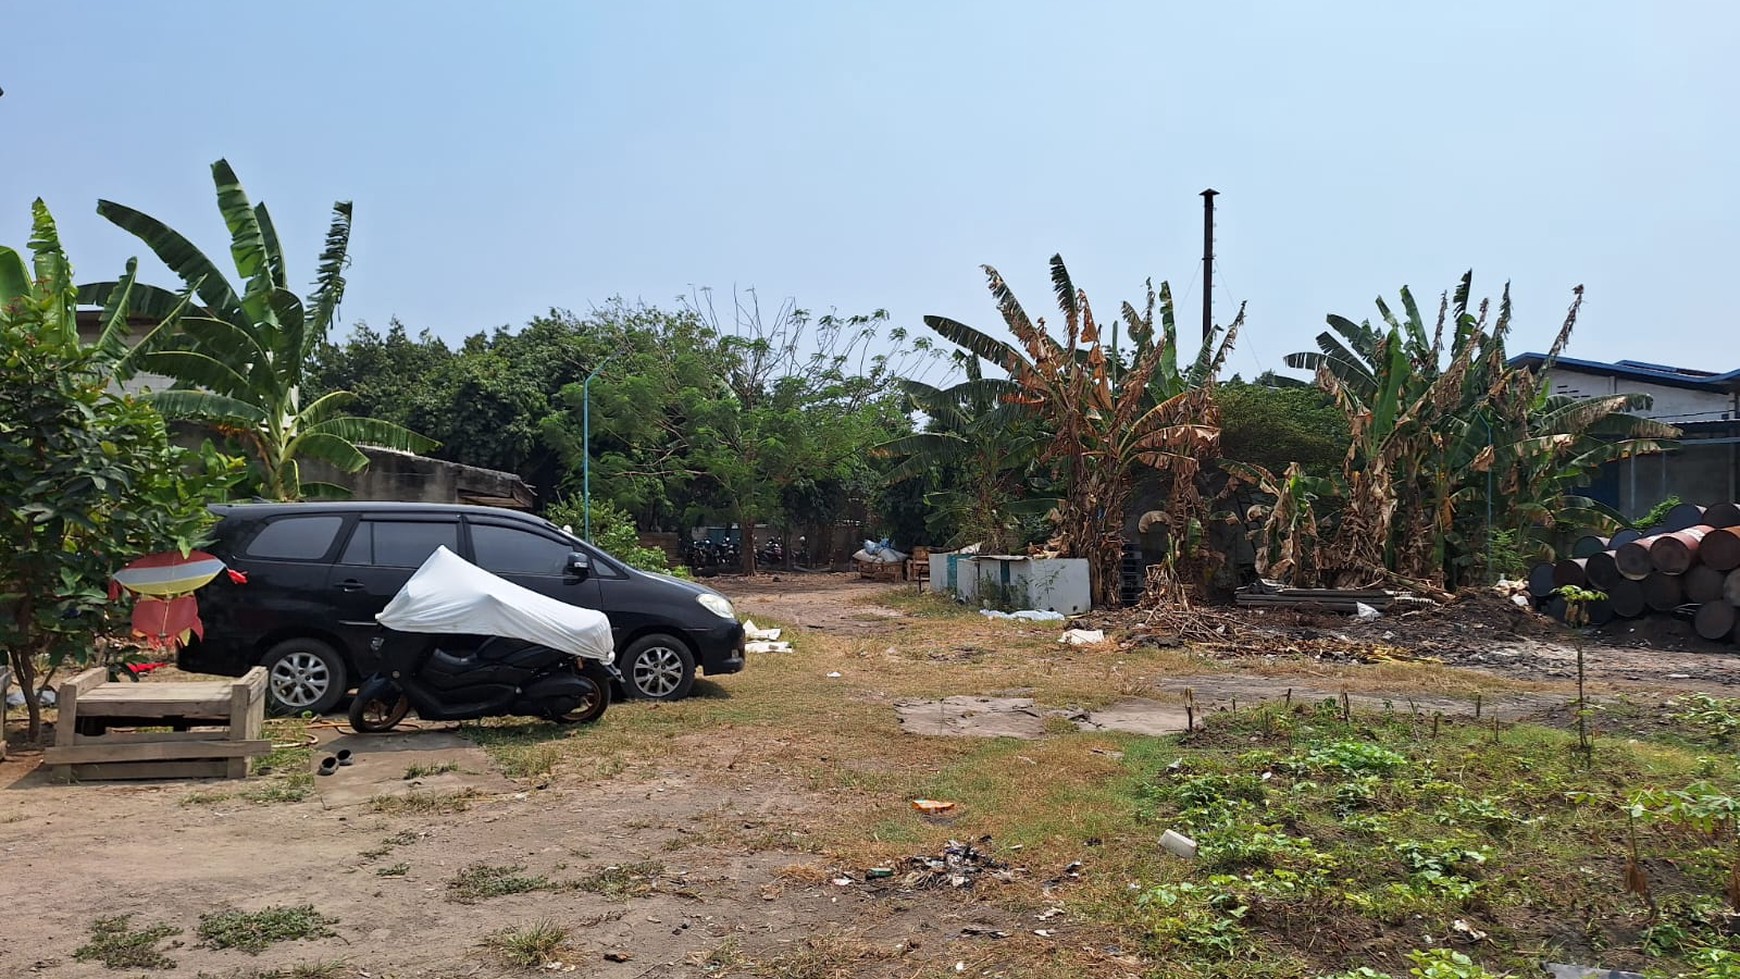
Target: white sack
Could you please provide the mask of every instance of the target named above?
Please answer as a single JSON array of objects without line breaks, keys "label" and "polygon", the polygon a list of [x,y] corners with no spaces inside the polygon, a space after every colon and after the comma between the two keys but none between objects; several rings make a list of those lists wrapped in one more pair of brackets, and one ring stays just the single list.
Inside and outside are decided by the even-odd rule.
[{"label": "white sack", "polygon": [[376,618],[382,626],[406,633],[470,634],[521,639],[582,657],[609,663],[615,656],[610,624],[604,613],[571,605],[504,580],[440,547],[426,560]]}]

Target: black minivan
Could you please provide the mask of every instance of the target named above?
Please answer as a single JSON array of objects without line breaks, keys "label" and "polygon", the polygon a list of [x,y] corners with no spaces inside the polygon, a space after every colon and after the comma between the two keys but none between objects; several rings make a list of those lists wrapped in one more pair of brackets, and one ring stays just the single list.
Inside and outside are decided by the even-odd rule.
[{"label": "black minivan", "polygon": [[239,676],[256,664],[269,669],[268,691],[276,710],[328,712],[351,687],[377,667],[369,642],[378,628],[373,618],[435,549],[442,546],[504,579],[568,603],[604,611],[610,620],[628,696],[669,701],[689,694],[698,669],[710,677],[744,669],[744,632],[728,599],[713,590],[688,581],[634,569],[541,518],[517,511],[482,506],[359,502],[223,504],[211,508],[219,516],[209,551],[246,576],[245,584],[221,575],[198,593],[205,635],[181,650],[178,665],[184,670]]}]

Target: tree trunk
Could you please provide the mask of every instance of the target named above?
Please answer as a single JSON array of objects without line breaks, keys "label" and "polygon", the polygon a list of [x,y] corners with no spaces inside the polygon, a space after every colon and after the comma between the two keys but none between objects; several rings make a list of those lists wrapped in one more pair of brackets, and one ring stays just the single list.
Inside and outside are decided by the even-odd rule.
[{"label": "tree trunk", "polygon": [[755,570],[755,549],[754,528],[755,524],[748,513],[739,511],[739,533],[740,541],[739,548],[740,572],[746,575],[752,575]]},{"label": "tree trunk", "polygon": [[[14,677],[25,700],[28,721],[27,728],[27,739],[33,744],[40,742],[42,724],[41,707],[37,688],[38,678],[35,663],[35,650],[21,644],[8,649],[8,656]],[[29,627],[34,615],[34,602],[28,594],[19,598],[13,611],[16,636],[28,636],[32,634]]]}]

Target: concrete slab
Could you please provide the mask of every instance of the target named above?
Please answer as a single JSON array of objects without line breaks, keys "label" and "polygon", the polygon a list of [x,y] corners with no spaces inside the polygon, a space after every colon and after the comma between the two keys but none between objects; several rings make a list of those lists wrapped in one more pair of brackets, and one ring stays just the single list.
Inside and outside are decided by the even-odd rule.
[{"label": "concrete slab", "polygon": [[1030,698],[1000,698],[969,696],[954,696],[939,700],[897,702],[894,709],[905,733],[933,736],[1040,738],[1044,732],[1047,713],[1039,709]]},{"label": "concrete slab", "polygon": [[1085,718],[1076,721],[1077,727],[1084,731],[1119,731],[1154,736],[1182,733],[1187,730],[1187,714],[1181,706],[1143,698],[1129,698],[1088,713]]},{"label": "concrete slab", "polygon": [[[317,767],[321,759],[347,747],[353,753],[354,764],[339,768],[333,775],[315,777],[315,790],[325,808],[332,809],[361,805],[378,796],[404,796],[413,792],[448,793],[470,788],[486,794],[513,792],[518,788],[514,782],[499,774],[486,752],[473,742],[450,731],[411,731],[376,735],[342,735],[325,740],[314,750],[313,763]],[[408,779],[403,776],[414,766],[432,769],[455,765],[455,770]]]}]

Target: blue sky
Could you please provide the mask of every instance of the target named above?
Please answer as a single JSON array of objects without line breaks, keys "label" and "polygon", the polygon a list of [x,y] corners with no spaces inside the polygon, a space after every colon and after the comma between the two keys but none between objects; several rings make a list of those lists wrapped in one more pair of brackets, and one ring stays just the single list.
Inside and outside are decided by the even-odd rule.
[{"label": "blue sky", "polygon": [[1572,356],[1640,359],[1725,370],[1740,367],[1728,282],[1740,252],[1739,5],[1728,3],[780,3],[116,2],[29,4],[9,11],[0,62],[0,243],[24,244],[30,199],[42,195],[54,210],[82,278],[110,278],[141,246],[93,214],[103,196],[160,216],[216,256],[227,245],[209,187],[209,162],[227,156],[255,198],[268,200],[299,279],[308,282],[333,199],[355,200],[354,263],[343,316],[383,327],[391,316],[451,339],[560,307],[582,311],[615,295],[664,304],[695,286],[750,286],[819,311],[885,308],[906,327],[935,312],[990,327],[995,317],[978,264],[1000,267],[1033,313],[1049,307],[1046,258],[1060,251],[1104,315],[1139,297],[1143,278],[1171,279],[1185,324],[1199,323],[1202,188],[1220,190],[1216,303],[1222,320],[1247,299],[1250,321],[1233,366],[1248,376],[1309,345],[1328,312],[1374,316],[1372,298],[1409,284],[1426,303],[1472,266],[1484,294],[1512,280],[1519,318],[1514,351],[1547,345],[1578,282],[1589,292]]}]

